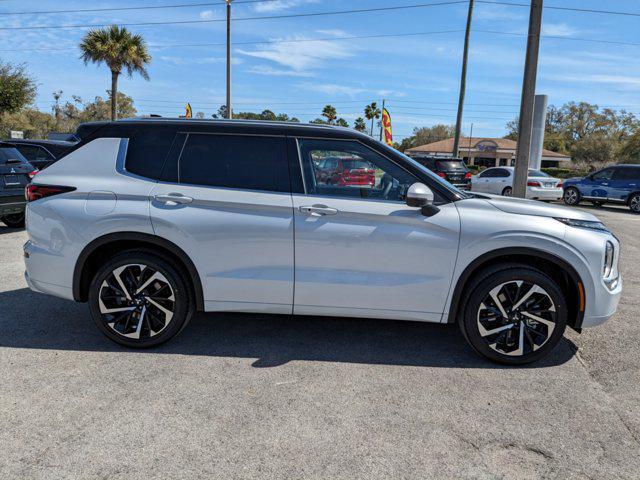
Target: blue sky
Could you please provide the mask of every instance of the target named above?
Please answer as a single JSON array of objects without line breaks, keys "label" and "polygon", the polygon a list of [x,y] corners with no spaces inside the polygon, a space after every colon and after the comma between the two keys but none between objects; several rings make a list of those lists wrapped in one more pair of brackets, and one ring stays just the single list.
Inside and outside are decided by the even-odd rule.
[{"label": "blue sky", "polygon": [[[396,139],[411,133],[413,127],[455,122],[464,29],[467,9],[466,3],[383,12],[297,18],[243,21],[234,23],[234,110],[260,111],[265,108],[294,115],[306,122],[319,116],[323,105],[331,102],[349,123],[362,114],[365,103],[386,99],[393,118]],[[640,65],[637,59],[638,47],[588,42],[583,39],[640,43],[640,17],[589,14],[545,9],[537,93],[549,94],[551,104],[580,100],[640,112]],[[224,4],[174,9],[45,15],[0,15],[0,59],[26,64],[38,83],[37,108],[50,110],[53,90],[63,90],[65,100],[76,94],[87,100],[105,93],[111,82],[106,66],[83,65],[76,46],[86,29],[1,30],[7,27],[224,19]],[[180,115],[186,102],[209,116],[224,102],[225,86],[224,46],[190,47],[165,47],[161,45],[221,43],[225,41],[225,22],[128,27],[148,39],[153,57],[148,82],[139,77],[120,79],[120,89],[134,98],[140,114]],[[507,121],[517,115],[522,78],[528,16],[528,8],[477,3],[473,28],[480,31],[472,33],[467,96],[463,132],[468,135],[473,122],[475,136],[503,136]],[[277,0],[234,5],[234,17],[255,17],[427,3],[434,0]],[[0,12],[30,11],[187,3],[206,3],[206,0],[117,0],[105,1],[5,0],[0,3]],[[625,0],[557,0],[546,5],[640,12],[640,2]],[[407,37],[339,40],[335,37],[448,31]],[[321,39],[317,41],[241,45],[245,42],[304,40]],[[495,31],[517,34],[505,35],[486,32]]]}]

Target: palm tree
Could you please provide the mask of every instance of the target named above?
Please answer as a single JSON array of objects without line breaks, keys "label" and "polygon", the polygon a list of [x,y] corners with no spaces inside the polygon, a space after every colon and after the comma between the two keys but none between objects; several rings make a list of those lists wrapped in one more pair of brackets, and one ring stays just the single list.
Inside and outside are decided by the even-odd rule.
[{"label": "palm tree", "polygon": [[379,119],[381,114],[381,110],[377,106],[377,102],[372,102],[371,104],[366,106],[364,112],[366,118],[371,121],[371,136],[373,136],[374,120]]},{"label": "palm tree", "polygon": [[90,62],[100,64],[104,62],[110,69],[112,81],[111,92],[111,119],[115,121],[117,114],[117,84],[119,75],[125,70],[130,78],[134,73],[138,73],[146,80],[150,79],[146,67],[151,62],[151,56],[148,51],[146,43],[140,34],[131,34],[125,27],[113,25],[107,28],[91,30],[85,35],[80,44],[82,53],[81,58],[86,65]]},{"label": "palm tree", "polygon": [[365,121],[362,117],[359,117],[355,119],[354,124],[354,129],[360,132],[364,132],[366,130],[366,126]]},{"label": "palm tree", "polygon": [[332,124],[334,124],[333,123],[337,117],[337,113],[336,108],[331,105],[326,105],[323,110],[321,115],[327,118],[327,123]]}]

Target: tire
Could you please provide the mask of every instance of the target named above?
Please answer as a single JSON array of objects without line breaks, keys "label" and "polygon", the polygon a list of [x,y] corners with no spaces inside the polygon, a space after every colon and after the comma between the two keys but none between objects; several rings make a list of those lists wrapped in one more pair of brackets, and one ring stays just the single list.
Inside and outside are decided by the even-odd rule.
[{"label": "tire", "polygon": [[574,206],[579,204],[581,200],[581,195],[578,189],[574,187],[569,187],[564,190],[563,196],[563,200],[566,205]]},{"label": "tire", "polygon": [[629,199],[629,207],[632,213],[639,214],[640,214],[640,193],[634,193]]},{"label": "tire", "polygon": [[[476,352],[494,362],[509,365],[522,365],[536,361],[547,355],[559,342],[565,330],[567,321],[567,310],[566,301],[560,287],[546,274],[529,266],[517,264],[502,264],[485,270],[475,277],[469,289],[468,300],[459,322],[463,334],[470,345]],[[506,316],[499,312],[506,312]]]},{"label": "tire", "polygon": [[505,187],[500,195],[510,197],[512,196],[512,187]]},{"label": "tire", "polygon": [[158,345],[171,339],[186,327],[195,310],[195,303],[186,278],[180,267],[147,251],[131,250],[120,254],[107,261],[96,273],[89,288],[89,303],[92,317],[100,331],[113,341],[125,346],[135,348],[145,348]]},{"label": "tire", "polygon": [[7,227],[12,228],[25,228],[25,216],[24,212],[21,213],[11,214],[0,217],[0,219]]}]

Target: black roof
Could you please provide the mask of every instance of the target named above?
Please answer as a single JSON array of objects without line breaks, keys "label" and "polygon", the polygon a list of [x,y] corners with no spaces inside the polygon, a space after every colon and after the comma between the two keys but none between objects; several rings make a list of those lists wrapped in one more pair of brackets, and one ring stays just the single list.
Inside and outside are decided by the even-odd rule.
[{"label": "black roof", "polygon": [[65,141],[60,140],[38,139],[9,139],[2,141],[11,144],[32,144],[44,146],[50,146],[69,147],[75,145],[75,142]]}]

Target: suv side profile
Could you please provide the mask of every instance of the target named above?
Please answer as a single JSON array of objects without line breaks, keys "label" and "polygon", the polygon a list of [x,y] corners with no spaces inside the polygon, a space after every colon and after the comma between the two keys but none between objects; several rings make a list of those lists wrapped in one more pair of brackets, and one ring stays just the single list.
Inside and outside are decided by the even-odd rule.
[{"label": "suv side profile", "polygon": [[[133,119],[104,124],[83,138],[76,149],[41,173],[27,188],[27,242],[24,247],[27,283],[33,290],[88,304],[97,327],[109,338],[128,347],[149,347],[167,341],[184,328],[194,312],[249,312],[377,318],[458,324],[473,350],[494,361],[516,365],[538,360],[553,350],[567,326],[577,330],[604,322],[615,313],[622,286],[618,270],[619,242],[595,216],[581,211],[524,200],[467,194],[461,191],[401,153],[354,130],[327,126],[271,122],[150,119]],[[320,179],[318,158],[359,158],[376,169],[374,186],[342,186]]]},{"label": "suv side profile", "polygon": [[563,185],[564,190],[563,199],[567,205],[576,205],[583,200],[591,201],[594,205],[599,206],[610,203],[628,206],[633,213],[640,214],[640,165],[618,165],[608,167],[582,178],[573,178],[566,180]]}]

